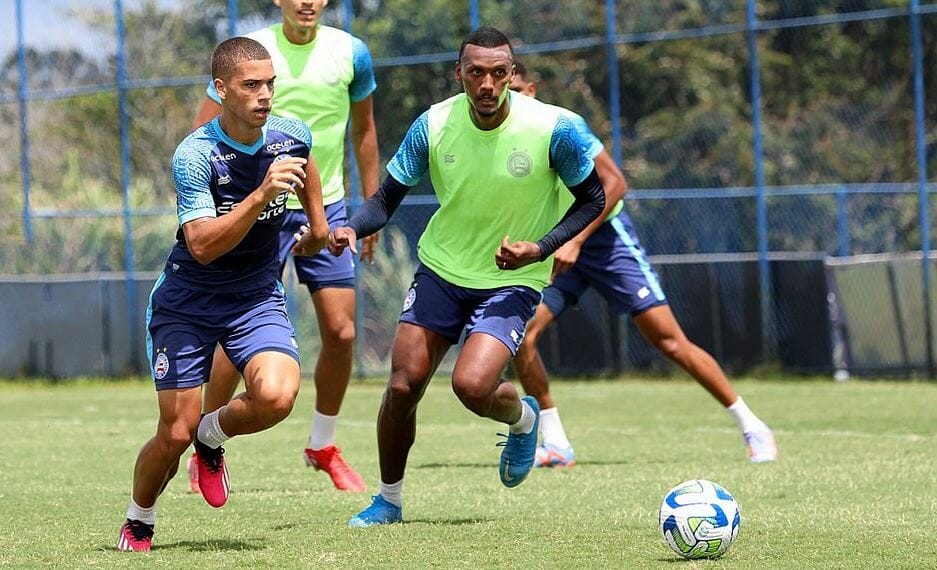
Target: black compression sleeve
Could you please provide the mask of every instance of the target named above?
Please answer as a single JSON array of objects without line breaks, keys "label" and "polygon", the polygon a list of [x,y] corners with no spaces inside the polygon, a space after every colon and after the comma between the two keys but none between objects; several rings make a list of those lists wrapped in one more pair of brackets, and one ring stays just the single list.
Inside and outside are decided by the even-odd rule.
[{"label": "black compression sleeve", "polygon": [[378,231],[385,226],[400,204],[410,188],[389,175],[384,180],[377,192],[361,204],[351,217],[347,225],[355,230],[358,238],[365,237]]},{"label": "black compression sleeve", "polygon": [[557,225],[545,236],[537,242],[541,252],[541,262],[557,250],[562,245],[578,234],[600,215],[605,206],[605,192],[594,167],[589,175],[580,183],[568,189],[575,197],[575,201]]}]

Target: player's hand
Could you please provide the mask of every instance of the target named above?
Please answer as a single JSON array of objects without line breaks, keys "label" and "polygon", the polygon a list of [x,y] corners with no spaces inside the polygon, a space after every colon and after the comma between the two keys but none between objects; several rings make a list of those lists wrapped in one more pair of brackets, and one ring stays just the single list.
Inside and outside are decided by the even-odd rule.
[{"label": "player's hand", "polygon": [[329,241],[328,248],[332,255],[337,256],[341,255],[347,247],[354,254],[358,253],[356,246],[357,236],[355,230],[347,226],[343,226],[333,230],[329,236]]},{"label": "player's hand", "polygon": [[502,241],[501,245],[496,252],[495,259],[498,267],[503,270],[514,270],[539,261],[541,252],[539,247],[536,243],[525,241],[521,241],[510,243],[509,236],[505,236]]},{"label": "player's hand", "polygon": [[297,157],[289,157],[284,159],[273,161],[269,167],[262,182],[258,188],[265,196],[269,200],[284,192],[294,192],[296,188],[303,188],[306,176],[305,169],[306,159]]},{"label": "player's hand", "polygon": [[361,239],[361,247],[360,260],[368,263],[369,264],[373,264],[374,260],[374,255],[376,251],[379,240],[379,233],[374,233]]},{"label": "player's hand", "polygon": [[571,269],[577,261],[581,250],[581,244],[574,241],[568,241],[555,251],[551,280],[557,275],[565,272]]},{"label": "player's hand", "polygon": [[300,228],[293,236],[297,243],[292,247],[292,254],[300,256],[307,256],[314,255],[329,244],[328,236],[322,238],[316,239],[315,235],[310,231],[310,225],[303,224]]}]

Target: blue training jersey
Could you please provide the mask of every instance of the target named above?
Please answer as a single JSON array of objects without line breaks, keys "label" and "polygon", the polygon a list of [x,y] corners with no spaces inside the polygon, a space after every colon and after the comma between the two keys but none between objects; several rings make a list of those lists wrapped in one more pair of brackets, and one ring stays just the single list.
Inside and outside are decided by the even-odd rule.
[{"label": "blue training jersey", "polygon": [[241,292],[267,288],[276,283],[279,277],[278,236],[284,217],[287,193],[281,194],[268,203],[244,238],[232,250],[206,265],[199,264],[189,253],[181,225],[198,218],[223,216],[228,213],[260,185],[273,161],[286,156],[308,158],[313,143],[309,129],[302,121],[271,116],[262,130],[262,134],[254,144],[246,145],[233,140],[224,133],[217,117],[192,133],[181,142],[173,156],[172,169],[177,195],[177,210],[179,225],[176,242],[167,260],[166,275],[196,289],[218,292]]}]

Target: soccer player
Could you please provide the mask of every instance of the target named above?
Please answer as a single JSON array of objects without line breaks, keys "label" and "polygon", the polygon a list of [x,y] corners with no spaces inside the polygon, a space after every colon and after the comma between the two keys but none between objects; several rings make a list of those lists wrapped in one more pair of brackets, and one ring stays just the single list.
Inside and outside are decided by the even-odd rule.
[{"label": "soccer player", "polygon": [[[278,83],[271,110],[274,115],[301,119],[310,128],[316,143],[312,153],[320,169],[326,215],[332,228],[346,224],[345,194],[343,168],[346,125],[351,117],[351,136],[365,198],[374,194],[379,184],[377,138],[371,97],[376,87],[370,53],[361,40],[341,30],[319,24],[319,18],[328,0],[273,0],[281,8],[282,22],[247,35],[265,46],[272,55]],[[321,349],[315,369],[316,402],[309,437],[303,455],[306,464],[327,473],[338,490],[365,491],[365,484],[361,476],[345,462],[335,442],[337,419],[352,371],[355,336],[355,268],[351,253],[335,257],[324,251],[317,256],[292,258],[300,282],[311,292],[321,338]],[[237,371],[221,350],[217,350],[210,383],[206,389],[205,410],[212,411],[230,399],[240,379]],[[287,211],[280,237],[281,274],[288,259],[293,235],[306,220],[299,202],[293,196],[286,202]],[[219,98],[211,85],[195,122],[199,125],[219,113]],[[375,233],[362,242],[362,260],[371,261],[378,237]],[[195,462],[197,454],[192,455],[189,472],[193,490],[197,489]]]},{"label": "soccer player", "polygon": [[[238,36],[220,43],[212,54],[211,71],[222,105],[221,115],[193,132],[177,147],[172,164],[180,229],[164,270],[154,286],[147,311],[147,346],[158,399],[159,417],[156,434],[140,450],[134,470],[132,497],[117,543],[118,550],[149,551],[156,520],[156,499],[176,472],[180,456],[194,440],[199,453],[199,482],[204,498],[217,508],[227,501],[228,485],[221,444],[230,437],[262,431],[285,419],[291,410],[299,388],[300,367],[293,327],[286,313],[282,286],[279,282],[278,235],[285,216],[286,195],[295,191],[304,205],[309,224],[294,235],[293,254],[312,255],[326,245],[329,230],[322,204],[321,185],[315,161],[309,155],[313,140],[303,121],[269,116],[275,75],[269,52],[256,41]],[[246,392],[201,418],[201,385],[208,380],[215,346],[219,344],[245,378]]]},{"label": "soccer player", "polygon": [[[590,286],[595,287],[618,314],[630,314],[637,328],[650,343],[691,375],[732,414],[741,428],[751,462],[775,461],[778,450],[772,431],[755,415],[732,387],[718,363],[706,352],[688,339],[674,317],[655,272],[649,264],[621,199],[627,189],[624,176],[581,117],[563,109],[588,147],[607,192],[606,215],[559,248],[555,253],[552,284],[543,291],[543,298],[527,328],[525,339],[512,364],[526,393],[535,397],[540,405],[540,424],[542,443],[537,450],[535,465],[539,467],[570,466],[575,465],[575,455],[550,392],[547,374],[536,344],[543,332],[570,306],[574,305]],[[532,97],[536,96],[537,84],[520,62],[515,62],[515,74],[509,89]]]},{"label": "soccer player", "polygon": [[[533,466],[537,439],[538,407],[534,397],[520,398],[512,383],[501,381],[500,374],[521,343],[526,321],[531,317],[550,274],[549,258],[557,248],[592,222],[604,208],[604,193],[592,161],[569,120],[556,109],[524,96],[512,95],[508,88],[513,75],[513,49],[502,32],[485,26],[469,34],[461,45],[454,75],[465,91],[433,106],[413,123],[387,169],[389,173],[376,194],[354,213],[348,225],[332,231],[329,248],[335,255],[354,248],[357,236],[367,236],[385,225],[411,187],[428,172],[440,206],[423,232],[418,245],[419,266],[405,300],[392,349],[392,369],[378,417],[378,442],[381,479],[379,493],[368,506],[349,521],[350,527],[365,527],[402,521],[402,487],[408,453],[415,439],[417,406],[432,375],[448,349],[466,335],[452,374],[452,388],[465,407],[476,414],[509,425],[498,471],[503,485],[513,488],[523,482]],[[561,218],[558,193],[568,188],[575,200]]]}]

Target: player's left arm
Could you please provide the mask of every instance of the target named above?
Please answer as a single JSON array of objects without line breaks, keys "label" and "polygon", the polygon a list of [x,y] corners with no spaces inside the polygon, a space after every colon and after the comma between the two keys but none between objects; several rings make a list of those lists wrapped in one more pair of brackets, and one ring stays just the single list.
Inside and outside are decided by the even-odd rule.
[{"label": "player's left arm", "polygon": [[[376,127],[373,112],[373,96],[376,86],[371,56],[366,45],[357,38],[353,38],[353,58],[354,76],[349,86],[351,130],[351,140],[356,159],[363,197],[365,201],[377,192],[379,185],[379,157]],[[361,239],[361,248],[360,259],[373,264],[373,258],[379,239],[379,233],[375,233]]]},{"label": "player's left arm", "polygon": [[295,193],[302,205],[309,223],[293,236],[297,241],[292,250],[295,255],[313,255],[328,245],[329,227],[323,205],[321,180],[317,166],[310,153],[304,168],[306,176],[304,186],[295,188]]},{"label": "player's left arm", "polygon": [[565,243],[581,232],[601,214],[605,207],[605,192],[595,166],[571,121],[560,115],[554,128],[550,144],[550,164],[576,199],[561,219],[546,235],[535,243],[521,241],[510,244],[506,235],[496,255],[496,261],[501,269],[516,269],[547,258]]}]

